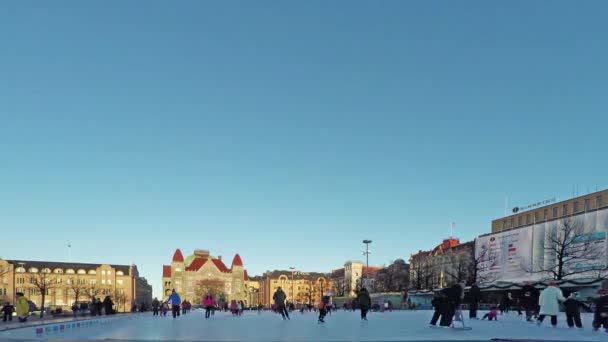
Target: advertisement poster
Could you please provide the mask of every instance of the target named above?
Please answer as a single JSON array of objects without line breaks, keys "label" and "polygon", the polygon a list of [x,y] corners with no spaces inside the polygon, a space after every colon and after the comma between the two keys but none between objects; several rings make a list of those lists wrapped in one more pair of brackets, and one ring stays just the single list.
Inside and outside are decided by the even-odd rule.
[{"label": "advertisement poster", "polygon": [[481,263],[479,273],[481,279],[508,281],[520,281],[529,278],[529,274],[525,269],[524,265],[531,260],[532,242],[532,230],[531,227],[480,237],[476,240],[476,257],[481,259]]}]

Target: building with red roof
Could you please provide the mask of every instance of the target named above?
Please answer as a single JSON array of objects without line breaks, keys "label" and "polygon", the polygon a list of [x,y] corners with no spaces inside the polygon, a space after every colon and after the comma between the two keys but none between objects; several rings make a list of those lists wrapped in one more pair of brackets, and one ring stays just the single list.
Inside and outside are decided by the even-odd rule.
[{"label": "building with red roof", "polygon": [[473,260],[474,250],[474,241],[462,243],[456,238],[451,237],[444,240],[431,250],[425,251],[421,250],[417,253],[412,254],[410,258],[410,287],[419,290],[429,290],[446,287],[456,283],[470,283],[470,276],[471,264]]},{"label": "building with red roof", "polygon": [[248,291],[248,276],[239,253],[235,255],[229,269],[224,263],[221,256],[213,257],[208,250],[196,250],[185,258],[181,251],[178,247],[173,254],[172,260],[169,265],[163,265],[163,293],[166,298],[174,288],[179,293],[183,300],[187,300],[198,305],[203,296],[210,292],[218,302],[222,300],[229,302],[234,300],[247,302],[251,300]]}]

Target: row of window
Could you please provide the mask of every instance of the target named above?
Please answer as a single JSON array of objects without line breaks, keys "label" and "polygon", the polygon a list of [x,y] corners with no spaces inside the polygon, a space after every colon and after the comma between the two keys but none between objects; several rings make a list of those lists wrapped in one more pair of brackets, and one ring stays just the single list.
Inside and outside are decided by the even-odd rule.
[{"label": "row of window", "polygon": [[[97,274],[96,270],[91,270],[87,271],[83,269],[79,269],[76,271],[73,269],[66,269],[64,274],[84,274],[95,275]],[[39,271],[36,267],[32,267],[27,270],[28,273],[38,273]],[[26,269],[23,267],[19,267],[14,270],[18,273],[25,273]],[[55,269],[52,273],[59,274],[63,274],[65,270],[59,269]],[[101,273],[103,275],[111,275],[113,271],[109,271],[102,270]],[[49,268],[45,268],[40,272],[45,273],[51,273],[51,271]],[[124,276],[124,271],[116,271],[116,275],[120,276]]]},{"label": "row of window", "polygon": [[[568,204],[563,204],[562,209],[562,213],[561,217],[563,217],[583,211],[587,212],[590,208],[590,199],[588,198],[584,200],[584,206],[582,210],[581,210],[579,201],[573,202],[572,208],[572,212],[570,212],[570,208]],[[516,227],[517,226],[521,226],[524,224],[523,220],[524,216],[522,215],[517,218],[517,225],[515,221],[515,217],[510,218],[510,227],[507,227],[507,220],[503,220],[503,229]],[[525,222],[526,225],[537,222],[542,222],[538,210],[532,214],[534,215],[528,214],[525,217]],[[552,219],[559,218],[559,207],[552,207]],[[601,195],[596,197],[596,208],[599,208],[603,206],[603,200]],[[543,210],[542,214],[542,221],[545,221],[549,219],[549,208]]]}]

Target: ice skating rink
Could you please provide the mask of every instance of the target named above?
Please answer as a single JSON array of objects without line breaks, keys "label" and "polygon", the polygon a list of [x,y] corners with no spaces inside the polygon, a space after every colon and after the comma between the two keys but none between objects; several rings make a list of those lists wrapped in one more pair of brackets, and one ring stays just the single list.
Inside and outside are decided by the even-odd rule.
[{"label": "ice skating rink", "polygon": [[570,329],[566,326],[564,315],[559,316],[558,328],[552,328],[547,318],[540,328],[534,323],[525,322],[515,313],[498,317],[500,321],[464,321],[472,330],[460,330],[440,328],[429,328],[428,324],[432,311],[397,311],[390,313],[370,313],[367,322],[360,321],[358,312],[348,312],[340,311],[327,317],[325,324],[317,324],[317,314],[292,312],[290,321],[283,321],[279,315],[269,312],[246,312],[242,317],[235,317],[225,313],[217,313],[208,320],[205,320],[203,311],[194,311],[175,320],[170,317],[153,317],[151,313],[135,315],[79,328],[60,330],[46,329],[49,333],[37,334],[34,327],[11,330],[0,333],[0,339],[53,340],[139,340],[192,341],[409,341],[471,340],[484,341],[495,339],[504,339],[570,341],[608,341],[608,334],[602,331],[593,332],[591,328],[592,314],[583,314],[584,330]]}]

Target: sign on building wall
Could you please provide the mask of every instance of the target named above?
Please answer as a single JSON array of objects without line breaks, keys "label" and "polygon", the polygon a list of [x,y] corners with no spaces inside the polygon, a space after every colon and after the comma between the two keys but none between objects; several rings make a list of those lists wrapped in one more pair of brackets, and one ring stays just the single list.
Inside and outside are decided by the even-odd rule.
[{"label": "sign on building wall", "polygon": [[479,279],[518,281],[526,279],[529,275],[524,266],[527,261],[531,260],[532,248],[532,230],[524,228],[516,230],[504,232],[477,238],[475,242],[475,249],[476,257],[481,260],[479,267]]},{"label": "sign on building wall", "polygon": [[[476,239],[475,248],[475,256],[481,260],[478,272],[480,279],[488,279],[488,281],[505,281],[520,282],[528,280],[534,281],[551,278],[552,274],[543,271],[550,269],[557,264],[556,241],[563,242],[568,240],[569,261],[565,264],[566,273],[575,273],[572,278],[597,277],[599,268],[605,267],[608,262],[608,209],[603,209],[566,218],[532,225],[523,228],[480,237]],[[563,235],[568,226],[574,231],[573,239],[564,239]],[[599,257],[588,258],[591,254]]]}]

